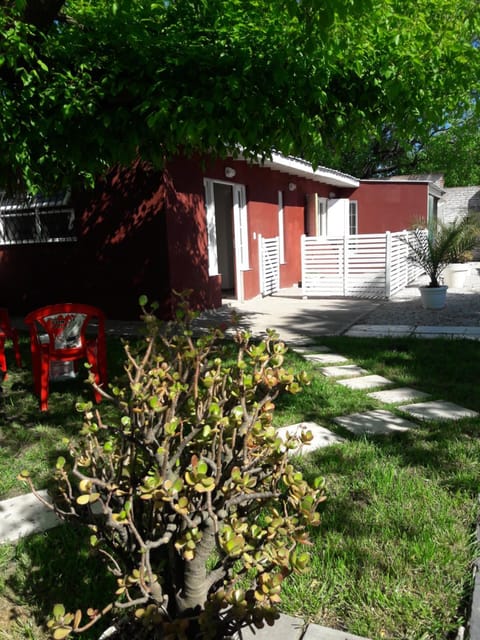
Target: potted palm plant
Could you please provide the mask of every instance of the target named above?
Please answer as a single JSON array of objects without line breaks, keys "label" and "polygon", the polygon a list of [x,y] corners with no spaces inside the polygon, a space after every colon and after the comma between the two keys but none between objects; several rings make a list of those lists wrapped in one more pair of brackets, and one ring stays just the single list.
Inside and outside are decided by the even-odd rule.
[{"label": "potted palm plant", "polygon": [[446,294],[448,286],[444,284],[442,276],[447,266],[474,249],[479,239],[479,226],[473,219],[467,217],[450,223],[440,223],[434,228],[429,228],[427,235],[424,230],[417,228],[406,242],[409,248],[409,260],[421,267],[430,280],[428,285],[419,287],[423,307],[429,309],[442,309],[446,303]]}]

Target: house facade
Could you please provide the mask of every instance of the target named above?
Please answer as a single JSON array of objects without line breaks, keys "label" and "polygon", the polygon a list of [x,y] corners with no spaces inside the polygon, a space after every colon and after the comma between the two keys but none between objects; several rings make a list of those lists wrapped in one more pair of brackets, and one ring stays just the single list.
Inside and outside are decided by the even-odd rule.
[{"label": "house facade", "polygon": [[298,285],[301,280],[301,235],[336,236],[402,230],[421,218],[426,221],[437,193],[431,182],[387,181],[362,181],[341,172],[323,167],[314,170],[306,161],[274,154],[269,160],[255,163],[244,159],[175,158],[161,172],[140,161],[127,168],[116,168],[98,182],[93,191],[72,194],[70,204],[51,208],[46,201],[31,203],[17,210],[6,201],[0,204],[0,282],[4,305],[13,313],[26,313],[37,307],[62,301],[82,302],[98,306],[112,318],[138,318],[138,297],[143,294],[160,303],[161,313],[170,314],[173,291],[191,290],[191,302],[200,309],[219,307],[224,297],[246,300],[269,292],[271,278],[282,288]]}]

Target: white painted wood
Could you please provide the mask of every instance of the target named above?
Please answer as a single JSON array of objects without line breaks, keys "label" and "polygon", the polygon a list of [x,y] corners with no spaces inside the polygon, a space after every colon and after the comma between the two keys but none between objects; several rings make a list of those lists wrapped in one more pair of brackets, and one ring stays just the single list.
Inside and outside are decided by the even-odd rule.
[{"label": "white painted wood", "polygon": [[340,198],[336,199],[328,199],[327,216],[327,228],[326,233],[328,237],[343,236],[348,235],[349,229],[349,200],[346,198]]},{"label": "white painted wood", "polygon": [[263,238],[260,234],[259,237],[260,292],[264,296],[271,295],[280,289],[280,246],[279,237],[269,238]]},{"label": "white painted wood", "polygon": [[303,295],[342,296],[378,299],[392,296],[418,277],[422,273],[417,269],[411,269],[411,263],[408,259],[408,246],[406,242],[406,231],[384,234],[366,234],[337,237],[302,237],[301,242],[302,264],[302,279]]}]

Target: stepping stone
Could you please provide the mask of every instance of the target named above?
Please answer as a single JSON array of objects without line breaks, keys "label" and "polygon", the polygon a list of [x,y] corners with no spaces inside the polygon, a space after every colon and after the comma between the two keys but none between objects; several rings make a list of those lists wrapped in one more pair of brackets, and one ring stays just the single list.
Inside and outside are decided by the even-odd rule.
[{"label": "stepping stone", "polygon": [[310,345],[302,345],[294,348],[295,351],[301,354],[323,353],[327,353],[331,351],[329,347],[322,345],[308,344]]},{"label": "stepping stone", "polygon": [[415,330],[415,326],[405,325],[353,325],[345,334],[346,336],[355,337],[407,337],[413,334]]},{"label": "stepping stone", "polygon": [[291,451],[292,455],[302,455],[323,447],[333,444],[343,443],[344,439],[328,429],[313,422],[303,422],[283,427],[282,427],[277,430],[277,434],[284,439],[286,438],[286,434],[294,435],[298,435],[303,431],[311,430],[313,437],[309,444],[301,445],[296,449]]},{"label": "stepping stone", "polygon": [[371,434],[389,434],[395,432],[402,432],[417,427],[417,425],[386,410],[379,409],[361,413],[357,413],[346,416],[338,417],[334,419],[335,423],[347,429],[356,435]]},{"label": "stepping stone", "polygon": [[423,337],[437,337],[439,336],[449,338],[480,338],[480,327],[454,326],[425,326],[416,327],[415,334]]},{"label": "stepping stone", "polygon": [[336,364],[348,362],[348,358],[338,354],[330,353],[313,353],[311,354],[303,354],[304,358],[310,361],[318,362],[324,364]]},{"label": "stepping stone", "polygon": [[475,417],[479,415],[476,411],[464,408],[454,403],[443,401],[431,401],[427,402],[398,406],[399,409],[417,418],[424,420],[456,420],[468,417]]},{"label": "stepping stone", "polygon": [[[310,624],[307,628],[305,633],[302,637],[302,640],[369,640],[366,638],[351,634],[345,631],[341,631],[314,624]],[[282,638],[277,640],[283,640]]]},{"label": "stepping stone", "polygon": [[[255,629],[247,627],[241,630],[241,634],[242,640],[271,640],[273,636],[277,640],[299,640],[304,637],[305,623],[303,619],[294,617],[284,614],[280,614],[273,627],[266,625],[261,629]],[[348,640],[348,635],[344,638]]]},{"label": "stepping stone", "polygon": [[349,377],[360,376],[369,372],[362,368],[357,365],[345,365],[343,366],[336,366],[322,367],[320,370],[322,374],[328,377]]},{"label": "stepping stone", "polygon": [[366,375],[368,376],[357,377],[343,380],[339,380],[338,383],[346,387],[353,389],[368,389],[386,385],[393,384],[390,380],[378,375]]},{"label": "stepping stone", "polygon": [[[31,493],[0,502],[0,542],[14,541],[20,538],[58,526],[62,521],[51,511],[46,507]],[[39,494],[46,500],[50,501],[47,491],[39,491]]]},{"label": "stepping stone", "polygon": [[412,401],[417,399],[421,400],[431,396],[430,394],[407,387],[400,388],[367,393],[368,396],[385,403],[390,404]]}]

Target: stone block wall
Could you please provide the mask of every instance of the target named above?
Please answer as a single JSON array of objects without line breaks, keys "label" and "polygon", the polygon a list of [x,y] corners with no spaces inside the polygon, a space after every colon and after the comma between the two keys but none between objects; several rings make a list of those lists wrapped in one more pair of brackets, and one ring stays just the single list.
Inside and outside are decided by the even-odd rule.
[{"label": "stone block wall", "polygon": [[[440,215],[440,219],[444,222],[448,223],[458,218],[462,218],[469,214],[476,212],[480,215],[480,186],[469,186],[467,187],[457,187],[445,188],[445,193],[441,199],[441,205],[439,209]],[[480,246],[474,253],[474,260],[480,260]]]},{"label": "stone block wall", "polygon": [[450,222],[459,217],[463,218],[470,212],[475,211],[480,212],[480,186],[470,186],[466,187],[456,187],[446,188],[444,196],[442,196],[442,218],[444,222]]}]

